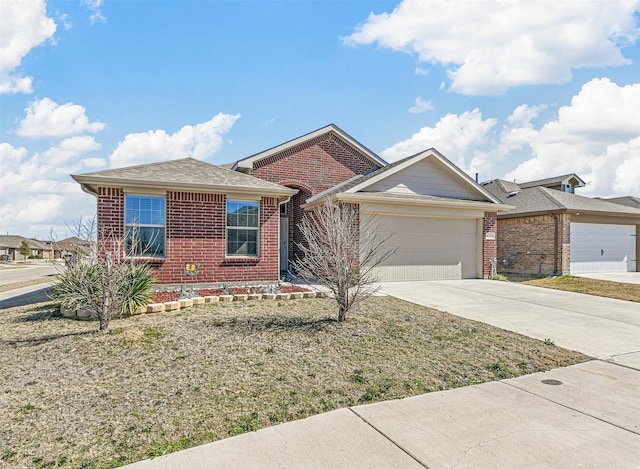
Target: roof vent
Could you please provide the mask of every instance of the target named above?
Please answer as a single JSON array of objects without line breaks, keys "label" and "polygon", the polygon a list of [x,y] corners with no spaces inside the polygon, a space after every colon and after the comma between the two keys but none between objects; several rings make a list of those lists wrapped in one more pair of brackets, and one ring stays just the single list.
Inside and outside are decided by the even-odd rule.
[{"label": "roof vent", "polygon": [[513,191],[509,193],[507,197],[512,197],[518,194],[521,191]]}]

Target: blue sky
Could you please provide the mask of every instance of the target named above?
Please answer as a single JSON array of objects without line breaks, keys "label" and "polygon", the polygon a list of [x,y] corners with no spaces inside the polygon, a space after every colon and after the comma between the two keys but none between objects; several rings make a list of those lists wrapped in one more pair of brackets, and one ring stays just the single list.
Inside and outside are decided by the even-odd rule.
[{"label": "blue sky", "polygon": [[0,232],[45,238],[68,236],[67,223],[95,212],[95,199],[81,191],[68,175],[122,166],[192,156],[216,164],[234,161],[332,123],[390,162],[433,146],[472,176],[478,171],[481,180],[500,178],[523,181],[576,171],[588,184],[580,193],[591,196],[640,195],[640,0],[539,0],[267,1],[126,1],[90,0],[74,1],[11,0],[0,2]]}]

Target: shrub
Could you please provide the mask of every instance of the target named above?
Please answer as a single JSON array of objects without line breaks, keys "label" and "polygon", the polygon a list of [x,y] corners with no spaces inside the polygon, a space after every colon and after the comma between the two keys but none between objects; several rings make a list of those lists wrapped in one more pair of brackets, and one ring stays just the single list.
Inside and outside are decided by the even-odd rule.
[{"label": "shrub", "polygon": [[52,298],[57,301],[63,306],[70,309],[87,308],[92,316],[100,321],[100,330],[107,330],[110,319],[132,313],[141,306],[147,304],[152,295],[151,288],[155,282],[155,278],[147,265],[128,262],[117,263],[113,265],[107,261],[101,261],[94,259],[87,259],[74,263],[58,276],[58,281],[52,290]]}]

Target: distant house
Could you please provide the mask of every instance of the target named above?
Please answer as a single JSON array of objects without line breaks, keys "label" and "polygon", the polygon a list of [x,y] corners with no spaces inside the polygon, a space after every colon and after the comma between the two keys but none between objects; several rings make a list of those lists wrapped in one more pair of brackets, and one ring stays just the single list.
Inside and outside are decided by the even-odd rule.
[{"label": "distant house", "polygon": [[[302,241],[298,225],[304,214],[327,198],[358,207],[360,218],[376,217],[385,231],[394,234],[390,242],[400,247],[380,268],[381,280],[401,280],[483,278],[490,274],[490,259],[496,255],[496,213],[507,207],[433,148],[390,165],[335,125],[330,125],[222,167],[189,158],[72,176],[83,189],[97,198],[98,231],[103,245],[108,238],[125,238],[136,256],[148,261],[154,268],[161,284],[276,281],[299,253],[296,244]],[[139,241],[132,241],[134,232]]]},{"label": "distant house", "polygon": [[88,256],[93,254],[95,241],[84,240],[74,236],[58,241],[54,241],[50,242],[51,248],[53,251],[54,258],[61,259],[70,256]]},{"label": "distant house", "polygon": [[640,248],[638,233],[640,229],[640,204],[635,197],[623,197],[609,200],[585,197],[575,194],[575,189],[586,185],[575,173],[561,176],[523,183],[495,180],[484,182],[483,187],[504,203],[516,207],[498,214],[498,257],[501,263],[500,268],[508,272],[548,274],[573,274],[608,271],[637,271]]},{"label": "distant house", "polygon": [[[25,237],[18,235],[0,235],[0,254],[2,260],[9,261],[14,261],[25,260],[30,257],[38,257],[44,259],[49,259],[53,258],[53,250],[48,242]],[[29,256],[24,256],[21,252],[22,242],[27,242],[30,249],[30,253]]]}]

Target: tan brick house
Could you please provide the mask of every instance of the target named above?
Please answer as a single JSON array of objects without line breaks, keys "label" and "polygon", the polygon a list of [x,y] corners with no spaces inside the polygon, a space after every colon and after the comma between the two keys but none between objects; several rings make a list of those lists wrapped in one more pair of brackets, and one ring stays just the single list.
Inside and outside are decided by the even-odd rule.
[{"label": "tan brick house", "polygon": [[627,197],[609,200],[585,197],[575,194],[575,189],[586,185],[575,173],[546,179],[521,183],[498,180],[483,182],[483,187],[504,203],[516,207],[498,214],[498,256],[501,270],[507,272],[561,275],[594,272],[637,271],[640,246],[638,235],[640,228],[640,205],[633,198]]},{"label": "tan brick house", "polygon": [[172,284],[185,282],[186,265],[198,265],[197,283],[275,281],[296,255],[296,244],[301,241],[297,226],[304,212],[328,197],[358,206],[361,217],[378,217],[384,229],[395,234],[390,241],[401,247],[380,270],[382,280],[401,280],[487,277],[490,269],[489,259],[496,255],[496,214],[507,207],[435,150],[431,149],[390,165],[336,126],[330,125],[224,167],[216,166],[189,158],[72,176],[85,191],[97,197],[99,232],[123,237],[135,227],[142,236],[141,255],[153,265],[161,283]]}]

